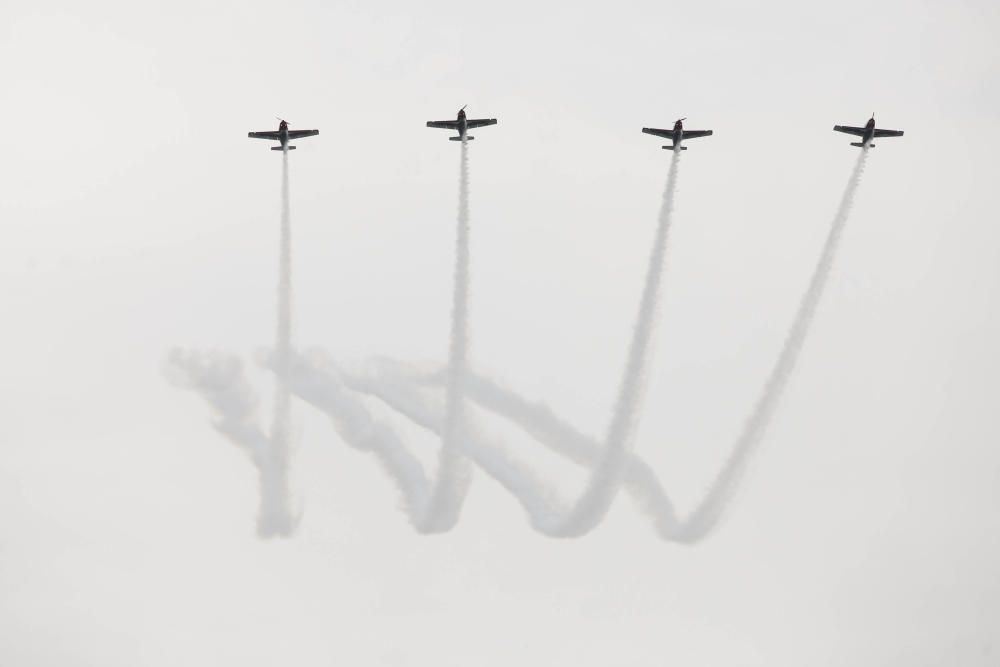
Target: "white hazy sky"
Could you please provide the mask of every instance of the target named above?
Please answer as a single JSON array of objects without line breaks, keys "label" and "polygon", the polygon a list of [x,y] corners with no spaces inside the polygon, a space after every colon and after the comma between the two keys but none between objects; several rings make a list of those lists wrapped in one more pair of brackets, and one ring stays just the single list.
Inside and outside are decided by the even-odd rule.
[{"label": "white hazy sky", "polygon": [[[1000,5],[994,2],[533,2],[97,2],[0,3],[0,309],[0,665],[67,665],[435,665],[994,665],[1000,662],[1000,353],[1000,218],[995,196],[1000,140]],[[376,355],[440,362],[446,355],[459,147],[423,124],[468,103],[471,115],[500,118],[472,144],[472,360],[476,365],[598,435],[610,413],[665,176],[667,156],[641,126],[668,126],[677,116],[717,134],[692,143],[682,162],[655,359],[637,449],[658,471],[680,508],[691,508],[723,460],[779,345],[856,155],[833,124],[862,124],[874,110],[880,126],[906,130],[906,137],[876,142],[816,326],[770,433],[721,529],[694,548],[662,543],[624,498],[595,533],[574,541],[534,535],[513,499],[484,475],[477,476],[458,528],[443,537],[419,537],[408,527],[391,486],[369,456],[345,448],[327,421],[298,403],[295,490],[306,511],[296,538],[264,543],[255,538],[256,477],[246,458],[212,429],[207,405],[164,380],[163,359],[173,346],[223,350],[244,357],[266,413],[272,383],[252,358],[273,339],[281,158],[245,132],[274,128],[276,114],[322,133],[291,154],[296,341],[350,362]],[[571,495],[582,480],[506,424],[488,424]],[[386,413],[415,446],[430,450],[430,439]]]}]

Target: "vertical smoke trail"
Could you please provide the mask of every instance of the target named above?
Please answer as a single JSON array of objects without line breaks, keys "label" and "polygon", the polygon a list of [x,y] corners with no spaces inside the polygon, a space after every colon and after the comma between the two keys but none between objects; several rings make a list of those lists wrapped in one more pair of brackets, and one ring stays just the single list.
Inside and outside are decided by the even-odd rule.
[{"label": "vertical smoke trail", "polygon": [[706,496],[673,538],[685,542],[696,542],[709,533],[719,520],[745,470],[750,456],[759,444],[768,426],[798,359],[832,268],[838,245],[866,164],[868,150],[862,148],[846,186],[819,259],[778,358],[764,386],[753,411],[747,419],[729,460],[717,476]]},{"label": "vertical smoke trail", "polygon": [[468,462],[463,454],[460,440],[465,426],[463,382],[466,370],[469,264],[469,179],[467,139],[461,140],[459,193],[456,239],[448,371],[446,390],[446,411],[444,429],[438,463],[438,475],[425,512],[421,528],[426,532],[439,532],[448,530],[456,523],[470,480],[470,470]]},{"label": "vertical smoke trail", "polygon": [[571,537],[582,535],[597,525],[607,512],[622,482],[630,457],[631,447],[639,417],[639,409],[645,386],[645,372],[649,355],[649,344],[655,326],[660,284],[664,265],[667,239],[670,226],[679,165],[680,151],[673,151],[655,238],[650,255],[645,284],[614,412],[605,437],[605,450],[603,458],[588,481],[587,487],[571,511],[552,532],[561,536]]},{"label": "vertical smoke trail", "polygon": [[261,500],[258,528],[259,536],[289,535],[294,529],[288,484],[291,431],[291,404],[288,383],[291,355],[291,231],[288,154],[287,148],[282,153],[281,219],[276,344],[275,354],[273,363],[276,376],[274,411],[267,460],[260,466]]}]

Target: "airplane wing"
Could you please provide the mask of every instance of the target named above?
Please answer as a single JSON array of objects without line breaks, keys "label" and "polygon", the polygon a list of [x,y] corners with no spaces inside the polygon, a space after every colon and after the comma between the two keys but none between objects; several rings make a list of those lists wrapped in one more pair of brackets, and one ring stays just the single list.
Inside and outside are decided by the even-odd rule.
[{"label": "airplane wing", "polygon": [[902,131],[891,130],[881,129],[874,129],[874,137],[894,137],[903,136],[904,132]]},{"label": "airplane wing", "polygon": [[684,130],[682,137],[684,139],[690,139],[702,137],[706,136],[710,136],[714,133],[712,130],[700,131],[690,131]]},{"label": "airplane wing", "polygon": [[249,132],[247,137],[254,138],[264,139],[271,140],[279,140],[279,136],[278,132],[274,131],[265,131],[261,132]]},{"label": "airplane wing", "polygon": [[846,126],[835,125],[833,129],[836,131],[854,135],[859,136],[863,136],[866,129],[858,127]]},{"label": "airplane wing", "polygon": [[427,127],[435,128],[448,129],[458,129],[458,122],[454,120],[445,120],[441,121],[427,121]]},{"label": "airplane wing", "polygon": [[297,139],[312,136],[318,135],[320,131],[313,129],[315,130],[296,130],[288,132],[289,139]]},{"label": "airplane wing", "polygon": [[493,125],[497,125],[497,119],[467,119],[467,127],[471,129],[476,128]]},{"label": "airplane wing", "polygon": [[650,128],[642,128],[642,132],[652,135],[664,138],[673,139],[673,130]]}]

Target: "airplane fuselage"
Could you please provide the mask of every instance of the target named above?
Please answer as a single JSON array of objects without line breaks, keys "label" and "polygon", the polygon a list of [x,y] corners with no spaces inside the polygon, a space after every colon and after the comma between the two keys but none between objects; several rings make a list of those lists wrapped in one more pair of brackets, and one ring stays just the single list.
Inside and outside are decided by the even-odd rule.
[{"label": "airplane fuselage", "polygon": [[679,120],[674,123],[672,139],[674,152],[682,150],[681,145],[683,137],[683,124],[681,120]]},{"label": "airplane fuselage", "polygon": [[861,142],[864,148],[868,148],[871,144],[872,139],[874,138],[875,126],[875,121],[873,116],[866,124]]},{"label": "airplane fuselage", "polygon": [[457,119],[456,118],[458,125],[457,129],[460,138],[465,139],[467,132],[468,128],[467,121],[467,117],[464,108],[458,112]]},{"label": "airplane fuselage", "polygon": [[281,121],[279,125],[278,135],[278,139],[280,143],[282,150],[287,150],[289,140],[288,129],[288,125],[286,121]]}]

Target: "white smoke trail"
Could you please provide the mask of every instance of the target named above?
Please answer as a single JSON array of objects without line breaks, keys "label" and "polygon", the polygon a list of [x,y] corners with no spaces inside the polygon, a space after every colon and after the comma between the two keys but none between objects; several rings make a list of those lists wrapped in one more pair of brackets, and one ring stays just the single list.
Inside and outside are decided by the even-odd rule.
[{"label": "white smoke trail", "polygon": [[459,194],[456,239],[448,371],[446,391],[446,415],[438,461],[438,475],[420,526],[424,532],[445,532],[456,524],[471,478],[471,472],[468,462],[462,453],[460,440],[465,432],[463,383],[465,374],[468,340],[469,229],[469,176],[467,140],[462,136],[460,157]]},{"label": "white smoke trail", "polygon": [[604,517],[621,485],[634,438],[645,388],[646,368],[649,356],[650,341],[655,327],[660,285],[665,261],[666,245],[670,226],[679,165],[680,151],[673,151],[655,237],[649,259],[645,284],[614,412],[606,433],[603,459],[593,472],[584,491],[567,516],[554,528],[553,533],[567,537],[579,536],[593,529]]},{"label": "white smoke trail", "polygon": [[167,359],[167,375],[178,385],[197,390],[220,415],[214,426],[250,455],[258,473],[260,488],[260,503],[257,528],[259,537],[287,536],[293,533],[299,519],[292,507],[289,486],[289,471],[292,427],[291,420],[291,395],[288,384],[291,360],[291,230],[288,156],[287,150],[282,152],[281,213],[276,345],[269,363],[275,372],[276,384],[273,416],[270,434],[266,435],[257,425],[257,400],[242,374],[242,366],[237,360],[217,354],[204,354],[174,350]]},{"label": "white smoke trail", "polygon": [[842,233],[845,226],[866,164],[868,149],[864,148],[860,152],[846,186],[818,261],[776,362],[765,383],[754,409],[746,421],[728,460],[715,479],[707,494],[675,537],[678,541],[695,542],[705,536],[719,521],[745,471],[750,457],[759,444],[772,418],[804,344],[830,273]]},{"label": "white smoke trail", "polygon": [[287,488],[280,470],[275,468],[272,439],[258,426],[257,397],[244,378],[242,363],[236,358],[216,353],[203,353],[175,350],[168,356],[166,370],[168,378],[178,385],[195,391],[202,395],[218,415],[212,424],[249,456],[258,472],[261,491],[258,518],[258,534],[262,537],[291,534],[297,523],[298,517],[292,513],[288,503],[278,504],[275,499],[287,498],[276,493]]},{"label": "white smoke trail", "polygon": [[[443,436],[446,428],[447,408],[434,401],[428,401],[415,384],[385,372],[381,364],[370,364],[360,372],[336,368],[317,352],[309,362],[298,365],[292,373],[292,389],[297,396],[329,415],[341,436],[351,447],[373,452],[400,491],[403,508],[414,527],[421,532],[427,532],[426,512],[428,505],[430,484],[419,462],[404,446],[390,426],[373,417],[359,395],[364,394],[376,397],[423,428]],[[517,498],[539,531],[558,514],[554,496],[525,464],[517,462],[500,443],[485,438],[472,425],[471,415],[465,414],[462,420],[471,426],[464,430],[460,445],[463,455],[468,456]]]},{"label": "white smoke trail", "polygon": [[[754,450],[758,446],[775,411],[802,349],[832,268],[833,260],[857,190],[867,157],[867,151],[862,151],[852,171],[820,256],[779,355],[755,405],[733,447],[733,452],[702,500],[685,521],[679,521],[673,505],[648,465],[627,451],[623,456],[625,488],[653,522],[659,535],[664,539],[689,543],[697,542],[712,531],[730,502]],[[466,385],[469,399],[520,426],[541,443],[577,464],[590,468],[607,466],[607,449],[602,460],[600,445],[560,419],[544,404],[532,403],[486,378],[470,373]],[[400,364],[382,363],[382,377],[394,374],[400,378],[396,383],[437,384],[441,382],[440,374],[420,372]],[[548,534],[552,534],[552,524],[533,516],[535,527]],[[532,489],[533,495],[545,495],[544,488]],[[551,517],[551,509],[556,503],[550,502],[545,515]],[[374,392],[384,399],[388,398],[384,390]],[[405,412],[397,403],[396,408]]]},{"label": "white smoke trail", "polygon": [[[291,365],[290,317],[279,317],[279,350],[271,364],[286,381],[284,406],[288,405],[288,389],[330,415],[347,444],[374,452],[401,490],[403,503],[413,525],[421,532],[440,532],[454,526],[468,486],[466,455],[517,497],[536,530],[551,536],[567,537],[585,534],[599,523],[623,484],[664,539],[690,543],[702,539],[716,527],[775,411],[803,345],[824,288],[864,167],[868,151],[862,151],[851,175],[822,252],[775,365],[727,461],[703,499],[686,521],[679,521],[673,505],[649,466],[632,454],[631,446],[639,416],[670,222],[679,155],[673,157],[639,311],[615,409],[603,445],[575,430],[541,403],[532,403],[486,379],[466,371],[466,321],[468,270],[468,172],[466,147],[463,143],[451,342],[447,372],[427,374],[383,361],[362,373],[341,372],[326,361]],[[238,361],[197,358],[175,353],[171,364],[185,373],[187,384],[201,392],[223,417],[215,425],[249,453],[262,471],[262,490],[265,469],[274,469],[272,455],[282,419],[287,420],[287,407],[282,411],[279,393],[272,439],[265,438],[252,423],[254,399],[242,379]],[[482,437],[463,408],[465,397],[521,426],[541,443],[592,472],[585,491],[567,511],[552,491],[498,444]],[[440,473],[432,486],[418,460],[410,454],[390,427],[374,419],[358,394],[374,395],[421,426],[441,435]],[[283,264],[279,311],[290,316],[290,267],[287,261],[287,195],[283,210]],[[419,384],[445,384],[445,408],[427,401],[418,388]],[[282,193],[287,194],[287,169]]]},{"label": "white smoke trail", "polygon": [[317,352],[307,361],[302,360],[293,367],[289,377],[289,388],[300,398],[328,415],[343,440],[352,447],[373,453],[389,477],[394,480],[401,496],[401,504],[414,528],[422,532],[428,502],[430,485],[420,461],[411,454],[390,427],[374,418],[364,403],[341,379],[339,373]]},{"label": "white smoke trail", "polygon": [[[353,446],[373,450],[399,487],[410,519],[421,533],[448,530],[456,521],[467,487],[463,478],[460,493],[449,496],[448,503],[435,506],[435,494],[442,488],[449,491],[448,466],[466,466],[465,454],[511,491],[524,507],[536,529],[550,536],[566,537],[582,535],[594,528],[606,513],[624,478],[643,492],[639,496],[641,505],[655,507],[671,529],[676,525],[671,504],[649,468],[635,460],[630,451],[644,388],[645,372],[655,320],[679,164],[679,153],[673,153],[645,283],[615,411],[603,447],[552,421],[544,427],[564,453],[569,451],[580,463],[589,463],[593,471],[586,488],[572,508],[564,511],[552,492],[496,443],[490,443],[468,427],[469,421],[461,406],[467,386],[465,363],[465,306],[467,298],[467,160],[463,150],[453,314],[452,344],[445,381],[446,401],[443,421],[405,382],[393,381],[391,374],[377,368],[363,375],[340,372],[327,363],[304,365],[293,376],[294,392],[300,397],[331,415],[342,436]],[[406,451],[391,430],[375,421],[362,403],[348,394],[344,389],[375,395],[425,428],[442,434],[441,469],[434,493],[426,494],[427,480],[415,459]],[[425,497],[429,498],[425,511],[419,511]],[[446,513],[435,514],[442,507]]]},{"label": "white smoke trail", "polygon": [[291,420],[291,399],[288,383],[289,368],[291,356],[292,301],[291,288],[291,226],[288,149],[282,152],[281,215],[276,340],[274,358],[274,368],[276,380],[273,417],[267,461],[260,469],[260,477],[262,498],[258,529],[260,536],[290,535],[295,528],[290,504],[289,475],[292,427]]},{"label": "white smoke trail", "polygon": [[[584,434],[560,418],[545,403],[529,401],[485,376],[469,371],[466,381],[467,398],[488,411],[516,424],[537,441],[581,467],[594,468],[600,464],[605,447],[597,440]],[[650,466],[630,452],[624,476],[625,489],[643,512],[655,525],[658,534],[668,539],[677,529],[679,524],[674,506]],[[399,362],[382,361],[375,367],[378,372],[377,380],[369,381],[367,387],[360,388],[347,381],[351,386],[375,395],[400,412],[410,416],[404,406],[395,401],[384,387],[394,385],[398,387],[429,385],[441,385],[444,381],[441,373],[429,373]],[[547,499],[541,513],[532,515],[532,522],[541,533],[552,533],[557,525],[555,508],[560,506],[549,489],[540,485],[530,493],[534,496]],[[534,506],[519,497],[527,509]],[[471,455],[475,462],[481,465],[479,456]],[[494,474],[487,466],[483,466],[486,473]]]},{"label": "white smoke trail", "polygon": [[214,353],[203,353],[174,349],[168,355],[165,372],[169,380],[178,386],[198,392],[216,412],[218,416],[213,425],[249,456],[256,466],[261,466],[270,447],[268,436],[257,426],[257,398],[243,376],[242,363],[235,357]]},{"label": "white smoke trail", "polygon": [[436,421],[424,414],[425,426],[433,425],[441,437],[437,476],[433,481],[429,480],[418,460],[408,452],[391,428],[373,418],[366,406],[351,394],[338,371],[323,359],[303,364],[289,377],[296,395],[330,415],[341,436],[354,447],[372,451],[398,487],[410,521],[420,533],[446,532],[456,524],[468,489],[471,471],[462,442],[469,434],[464,407],[464,381],[468,343],[469,223],[469,186],[468,145],[464,140],[461,145],[453,295],[444,420]]}]

